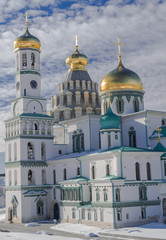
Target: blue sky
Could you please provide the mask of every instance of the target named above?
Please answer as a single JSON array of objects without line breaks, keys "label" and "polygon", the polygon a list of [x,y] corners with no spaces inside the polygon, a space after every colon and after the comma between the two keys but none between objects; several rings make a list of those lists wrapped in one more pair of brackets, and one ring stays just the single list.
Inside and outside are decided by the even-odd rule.
[{"label": "blue sky", "polygon": [[166,1],[156,0],[82,0],[75,1],[73,0],[16,0],[0,0],[0,44],[1,48],[0,67],[0,105],[1,109],[0,114],[0,152],[4,152],[4,137],[5,133],[3,121],[10,117],[10,101],[15,98],[15,57],[13,44],[16,38],[25,32],[25,12],[28,11],[29,17],[29,29],[31,33],[40,39],[42,47],[41,52],[42,95],[48,99],[48,111],[50,108],[50,97],[57,93],[57,84],[64,80],[68,69],[65,63],[65,59],[74,52],[74,47],[75,43],[74,38],[78,34],[78,39],[79,51],[88,56],[89,60],[88,71],[92,79],[100,84],[103,77],[117,66],[118,62],[117,46],[113,44],[120,35],[121,41],[126,46],[122,48],[122,61],[125,67],[135,71],[140,77],[143,83],[145,94],[145,109],[163,110],[166,111],[165,97],[166,89],[165,79],[166,71],[166,46],[165,42],[166,34],[166,30],[165,26],[166,22]]}]

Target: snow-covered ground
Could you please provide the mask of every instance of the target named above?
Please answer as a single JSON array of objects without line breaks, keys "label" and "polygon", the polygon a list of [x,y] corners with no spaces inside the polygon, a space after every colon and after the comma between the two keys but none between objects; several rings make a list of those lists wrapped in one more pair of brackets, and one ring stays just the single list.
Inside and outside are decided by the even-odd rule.
[{"label": "snow-covered ground", "polygon": [[69,232],[78,233],[85,235],[88,233],[93,233],[99,234],[99,232],[101,237],[102,233],[106,234],[105,233],[109,235],[110,234],[121,235],[128,236],[133,237],[131,236],[141,237],[145,237],[153,239],[153,238],[160,239],[166,239],[166,224],[158,223],[151,223],[147,224],[137,227],[129,227],[117,229],[105,229],[88,226],[81,224],[73,224],[65,223],[63,224],[59,224],[52,227],[50,228],[57,230]]},{"label": "snow-covered ground", "polygon": [[[136,237],[143,237],[153,239],[153,238],[160,239],[166,239],[166,224],[158,223],[151,223],[136,227],[129,227],[117,229],[118,230],[112,229],[106,229],[89,226],[88,226],[81,224],[77,224],[63,223],[65,224],[60,224],[54,225],[51,229],[67,232],[80,234],[86,236],[90,233],[94,233],[101,236],[98,238],[102,239],[102,234],[107,234],[108,238],[110,234],[114,234],[118,236],[119,234],[119,237],[123,235],[125,236]],[[58,240],[72,240],[73,238],[56,236],[49,235],[49,230],[48,228],[48,232],[40,230],[34,234],[26,233],[26,229],[24,233],[8,232],[0,232],[0,238],[4,240],[30,240],[28,239],[35,240],[43,240],[47,239],[47,240],[51,239]],[[4,221],[5,217],[5,208],[0,208],[0,222]],[[26,225],[28,226],[26,227],[33,227],[39,225],[38,223],[30,223]],[[81,240],[81,236],[80,239],[78,238],[74,238],[75,240]]]}]

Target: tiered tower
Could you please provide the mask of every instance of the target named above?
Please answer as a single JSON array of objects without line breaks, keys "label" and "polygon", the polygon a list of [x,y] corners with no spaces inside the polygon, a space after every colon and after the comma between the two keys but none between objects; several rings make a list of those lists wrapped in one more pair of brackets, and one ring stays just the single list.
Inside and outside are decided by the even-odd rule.
[{"label": "tiered tower", "polygon": [[[6,172],[6,220],[17,222],[22,222],[45,218],[46,212],[46,201],[47,191],[43,190],[46,186],[47,181],[46,176],[46,171],[47,165],[45,160],[53,155],[51,149],[53,136],[52,133],[52,126],[53,118],[47,115],[46,114],[46,99],[41,97],[40,59],[40,49],[41,45],[39,39],[30,34],[28,27],[28,20],[26,15],[26,30],[25,34],[17,38],[14,44],[16,59],[16,99],[13,100],[11,106],[12,118],[6,121]],[[30,204],[31,213],[27,211],[27,207]]]},{"label": "tiered tower", "polygon": [[100,114],[100,101],[98,93],[98,83],[92,81],[86,69],[85,68],[88,63],[88,59],[86,55],[80,53],[78,50],[77,35],[76,40],[75,52],[66,59],[66,65],[70,68],[67,74],[65,81],[59,84],[59,94],[52,96],[52,115],[54,115],[55,121],[61,121],[79,117],[89,114]]}]

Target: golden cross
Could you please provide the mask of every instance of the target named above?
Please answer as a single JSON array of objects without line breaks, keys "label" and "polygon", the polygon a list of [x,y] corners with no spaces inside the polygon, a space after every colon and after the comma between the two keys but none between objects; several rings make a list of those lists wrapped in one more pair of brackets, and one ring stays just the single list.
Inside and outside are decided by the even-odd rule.
[{"label": "golden cross", "polygon": [[112,44],[118,45],[119,57],[121,60],[121,46],[125,46],[125,44],[121,44],[119,35],[118,37],[118,43],[113,42],[115,43]]},{"label": "golden cross", "polygon": [[163,129],[159,128],[159,125],[156,130],[158,134],[158,143],[160,143],[160,133],[162,130]]},{"label": "golden cross", "polygon": [[78,36],[76,34],[75,39],[75,45],[78,46]]},{"label": "golden cross", "polygon": [[28,14],[27,11],[25,15],[26,17],[26,23],[25,23],[27,27],[28,25]]}]

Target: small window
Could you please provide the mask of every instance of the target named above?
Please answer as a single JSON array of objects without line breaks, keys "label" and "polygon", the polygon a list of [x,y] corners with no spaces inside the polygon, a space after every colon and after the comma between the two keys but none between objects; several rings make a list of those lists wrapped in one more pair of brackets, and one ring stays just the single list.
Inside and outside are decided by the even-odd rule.
[{"label": "small window", "polygon": [[65,167],[64,172],[64,180],[68,179],[67,178],[67,172]]},{"label": "small window", "polygon": [[24,89],[24,96],[26,96],[26,89]]},{"label": "small window", "polygon": [[23,68],[26,68],[27,66],[27,55],[28,54],[24,53],[22,55],[22,64]]},{"label": "small window", "polygon": [[36,67],[35,64],[36,66],[35,59],[35,54],[33,53],[31,53],[31,69],[36,69]]},{"label": "small window", "polygon": [[151,180],[151,167],[149,162],[148,161],[146,165],[147,175],[147,180]]},{"label": "small window", "polygon": [[146,210],[147,209],[143,208],[141,210],[141,215],[142,219],[146,219]]},{"label": "small window", "polygon": [[88,210],[88,220],[91,220],[91,212],[92,211]]},{"label": "small window", "polygon": [[110,175],[110,167],[108,163],[106,166],[106,175]]},{"label": "small window", "polygon": [[111,135],[112,134],[108,133],[108,148],[111,148]]},{"label": "small window", "polygon": [[95,179],[95,168],[96,167],[92,166],[92,179]]},{"label": "small window", "polygon": [[135,165],[136,179],[138,181],[140,181],[140,167],[138,161]]},{"label": "small window", "polygon": [[138,112],[139,110],[139,103],[138,99],[134,99],[133,102],[134,112]]},{"label": "small window", "polygon": [[54,168],[53,173],[53,183],[55,186],[56,182],[56,170]]},{"label": "small window", "polygon": [[100,193],[98,189],[96,192],[96,201],[98,201],[99,203],[100,199]]},{"label": "small window", "polygon": [[116,201],[116,202],[120,202],[120,189],[116,189],[115,193]]},{"label": "small window", "polygon": [[104,202],[108,201],[108,196],[106,190],[104,190]]},{"label": "small window", "polygon": [[62,154],[62,150],[59,150],[59,154]]},{"label": "small window", "polygon": [[122,221],[122,217],[121,212],[117,212],[117,219],[118,221]]},{"label": "small window", "polygon": [[80,167],[77,167],[77,175],[80,175]]},{"label": "small window", "polygon": [[163,118],[161,122],[161,125],[164,126],[166,125],[166,119]]},{"label": "small window", "polygon": [[115,135],[115,140],[119,139],[118,138],[118,135],[116,133]]},{"label": "small window", "polygon": [[81,212],[81,217],[83,221],[85,218],[85,209],[82,209]]}]

